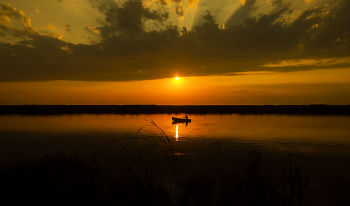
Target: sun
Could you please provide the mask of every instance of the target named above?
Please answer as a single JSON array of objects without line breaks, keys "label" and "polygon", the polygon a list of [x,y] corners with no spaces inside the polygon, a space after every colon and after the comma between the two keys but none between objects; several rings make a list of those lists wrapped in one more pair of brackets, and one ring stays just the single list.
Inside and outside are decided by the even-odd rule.
[{"label": "sun", "polygon": [[179,80],[179,77],[175,77],[175,80]]}]

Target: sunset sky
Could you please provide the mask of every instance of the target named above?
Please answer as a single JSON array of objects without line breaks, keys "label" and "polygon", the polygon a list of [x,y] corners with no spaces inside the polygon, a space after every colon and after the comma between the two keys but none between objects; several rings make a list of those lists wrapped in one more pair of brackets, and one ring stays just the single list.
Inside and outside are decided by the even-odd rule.
[{"label": "sunset sky", "polygon": [[183,105],[204,104],[350,104],[350,0],[344,0],[90,0],[5,0],[0,3],[0,104],[159,104]]}]

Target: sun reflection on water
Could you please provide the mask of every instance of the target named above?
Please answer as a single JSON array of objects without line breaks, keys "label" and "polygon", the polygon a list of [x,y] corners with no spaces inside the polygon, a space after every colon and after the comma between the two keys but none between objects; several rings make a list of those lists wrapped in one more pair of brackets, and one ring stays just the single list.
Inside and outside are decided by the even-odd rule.
[{"label": "sun reflection on water", "polygon": [[175,136],[177,142],[178,140],[178,124],[176,124],[176,133]]}]

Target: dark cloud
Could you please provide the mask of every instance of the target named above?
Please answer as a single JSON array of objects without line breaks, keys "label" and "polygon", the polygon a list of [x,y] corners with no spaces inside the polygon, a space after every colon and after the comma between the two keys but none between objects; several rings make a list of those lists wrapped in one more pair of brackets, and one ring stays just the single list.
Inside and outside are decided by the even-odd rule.
[{"label": "dark cloud", "polygon": [[92,7],[95,8],[97,8],[100,12],[104,12],[110,9],[111,8],[119,8],[119,7],[115,1],[113,0],[88,0],[92,3]]},{"label": "dark cloud", "polygon": [[[5,31],[6,33],[9,29],[7,26],[0,24],[0,37],[5,37],[6,35]],[[2,31],[4,32],[1,32]]]},{"label": "dark cloud", "polygon": [[177,5],[176,10],[175,8],[175,13],[179,15],[179,16],[183,16],[185,11],[183,7],[181,5]]},{"label": "dark cloud", "polygon": [[[13,11],[5,14],[11,19],[20,20],[24,26],[20,29],[3,26],[2,33],[15,35],[23,40],[15,44],[0,43],[0,81],[37,81],[60,80],[113,81],[124,81],[167,78],[179,72],[182,76],[233,75],[238,72],[253,71],[278,71],[282,72],[323,68],[350,67],[349,61],[334,60],[334,58],[350,57],[349,41],[350,33],[350,2],[345,0],[336,7],[330,7],[326,5],[309,8],[304,11],[292,22],[286,22],[283,16],[293,11],[286,4],[279,6],[280,2],[275,1],[276,9],[269,13],[253,17],[248,13],[254,11],[254,0],[248,1],[238,10],[248,12],[243,15],[241,23],[226,26],[224,30],[218,26],[210,10],[202,16],[204,23],[189,29],[172,25],[166,25],[167,13],[162,10],[151,10],[142,6],[142,0],[129,0],[119,6],[108,1],[101,2],[107,5],[99,10],[106,15],[104,26],[86,27],[86,30],[100,36],[102,41],[90,45],[74,44],[46,35],[38,33],[22,19],[26,16],[16,14],[12,15]],[[305,59],[318,59],[327,58],[335,62],[320,61],[314,64],[299,66],[278,65],[282,60]],[[165,25],[164,29],[148,31],[145,25],[150,21]]]},{"label": "dark cloud", "polygon": [[165,6],[163,5],[167,5],[167,1],[165,0],[159,0],[155,1],[162,5]]},{"label": "dark cloud", "polygon": [[[306,48],[310,50],[324,50],[325,52],[339,48],[344,48],[344,54],[347,55],[347,51],[349,51],[350,29],[350,14],[349,10],[350,6],[350,1],[343,1],[336,9],[330,10],[328,6],[320,7],[313,10],[309,10],[304,12],[303,16],[310,16],[315,15],[315,13],[319,14],[318,18],[313,21],[317,21],[317,26],[310,29],[308,31],[305,35],[302,40]],[[295,23],[303,24],[306,20],[299,20]],[[325,15],[325,17],[321,16]]]},{"label": "dark cloud", "polygon": [[272,7],[273,6],[282,6],[284,4],[284,0],[271,0]]},{"label": "dark cloud", "polygon": [[214,17],[212,16],[210,11],[207,10],[206,12],[207,14],[203,16],[204,20],[208,21],[210,23],[215,23]]},{"label": "dark cloud", "polygon": [[168,13],[163,11],[158,11],[156,10],[152,11],[148,8],[144,7],[141,0],[128,0],[123,3],[122,8],[115,5],[109,5],[109,7],[104,9],[106,17],[105,20],[107,25],[96,29],[100,30],[101,34],[104,38],[108,36],[115,35],[119,32],[127,33],[125,34],[130,35],[134,35],[142,33],[144,29],[144,21],[148,20],[152,20],[160,22],[165,21],[168,17]]},{"label": "dark cloud", "polygon": [[177,15],[182,17],[184,15],[185,11],[183,7],[181,5],[183,0],[158,0],[154,1],[161,5],[164,6],[169,4],[170,3],[175,3],[176,5],[176,9],[175,7],[174,11]]},{"label": "dark cloud", "polygon": [[165,6],[163,5],[168,5],[168,3],[172,2],[178,4],[182,3],[183,0],[169,0],[171,1],[163,0],[156,0],[156,2],[160,3],[158,4]]},{"label": "dark cloud", "polygon": [[71,26],[68,24],[63,26],[66,31],[70,32],[71,30]]}]

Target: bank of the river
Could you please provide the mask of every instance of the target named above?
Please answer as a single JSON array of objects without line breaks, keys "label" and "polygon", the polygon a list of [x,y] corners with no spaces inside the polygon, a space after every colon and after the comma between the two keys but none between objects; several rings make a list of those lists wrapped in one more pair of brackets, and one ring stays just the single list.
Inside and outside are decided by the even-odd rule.
[{"label": "bank of the river", "polygon": [[30,115],[75,114],[176,114],[180,113],[195,114],[287,114],[310,115],[350,115],[350,105],[331,105],[316,104],[312,105],[0,105],[0,114],[17,114]]}]

